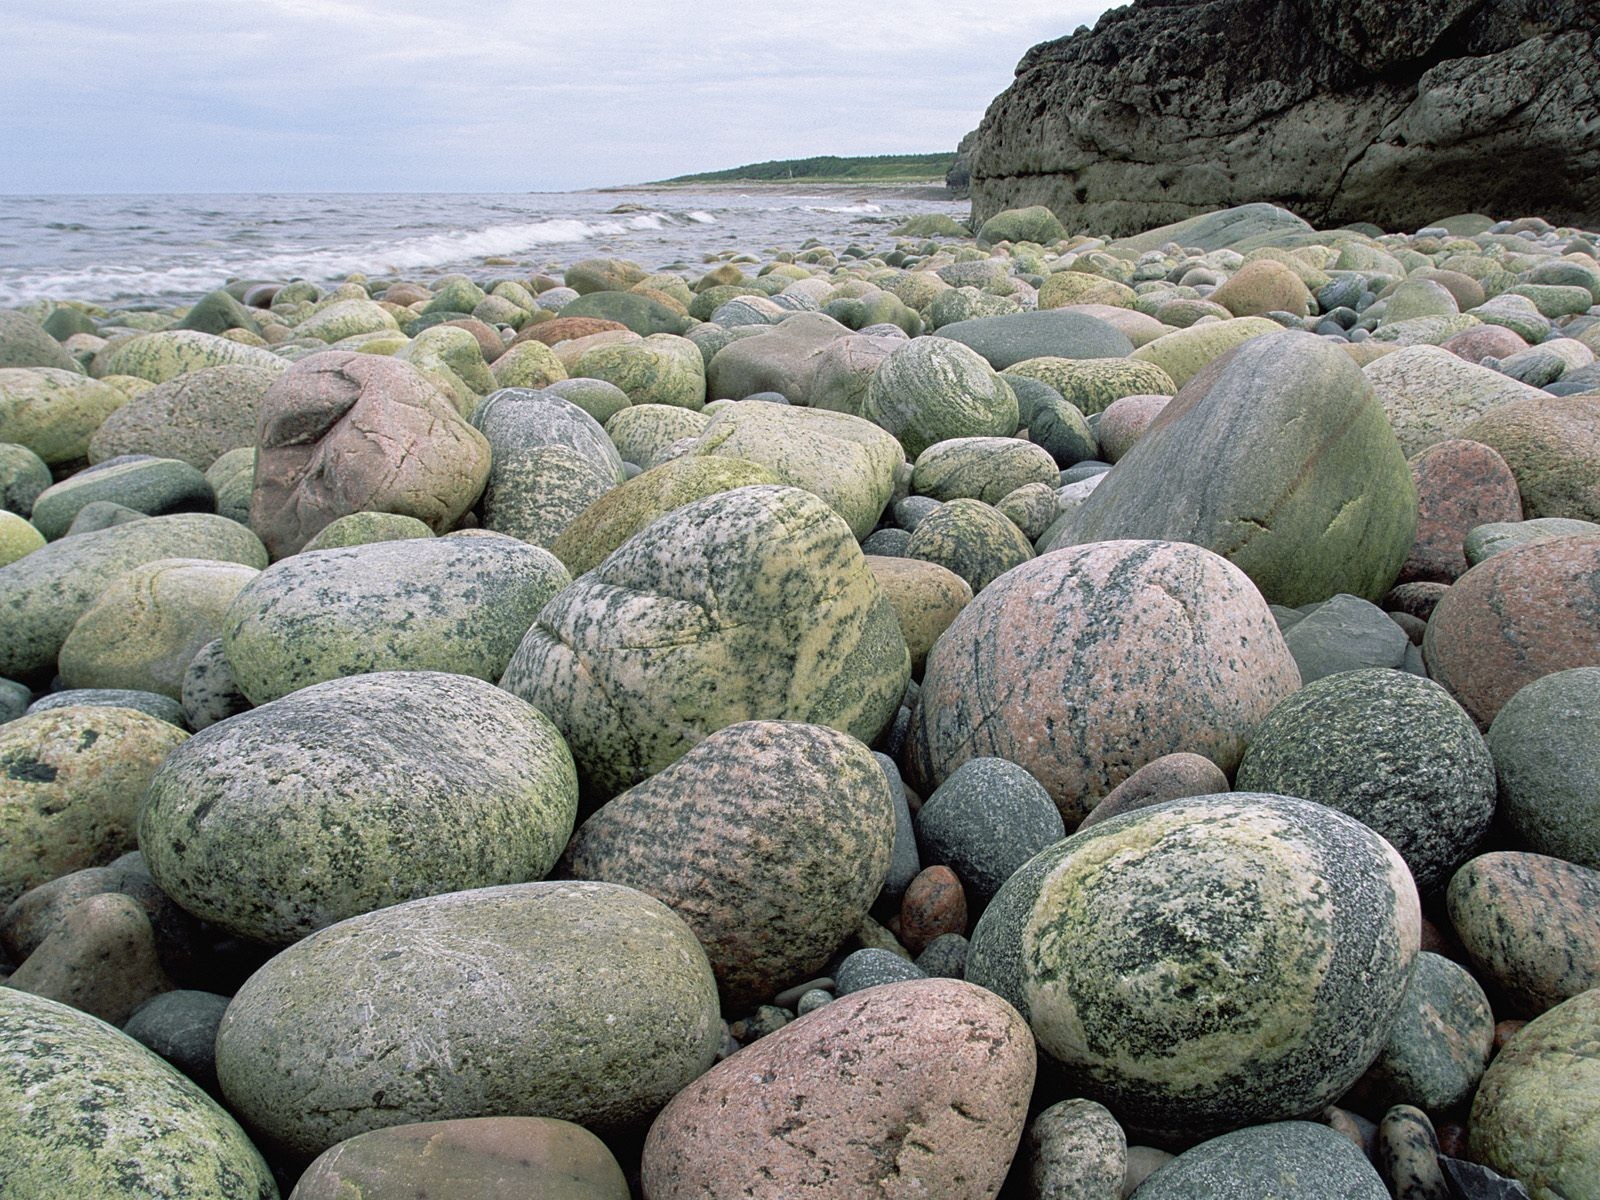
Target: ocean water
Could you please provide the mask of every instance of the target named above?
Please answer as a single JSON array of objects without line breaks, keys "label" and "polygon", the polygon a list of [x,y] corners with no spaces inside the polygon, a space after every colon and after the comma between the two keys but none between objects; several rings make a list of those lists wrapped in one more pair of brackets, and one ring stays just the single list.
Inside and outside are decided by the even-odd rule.
[{"label": "ocean water", "polygon": [[852,242],[888,248],[893,227],[915,213],[940,212],[965,220],[968,203],[911,197],[902,192],[828,194],[797,189],[793,193],[653,192],[486,194],[255,194],[0,196],[0,308],[45,299],[71,299],[121,307],[185,305],[233,278],[339,280],[354,272],[421,279],[454,271],[493,273],[485,258],[509,258],[523,271],[552,270],[589,256],[624,256],[652,269],[701,264],[709,253],[794,248],[811,236],[838,248]]}]

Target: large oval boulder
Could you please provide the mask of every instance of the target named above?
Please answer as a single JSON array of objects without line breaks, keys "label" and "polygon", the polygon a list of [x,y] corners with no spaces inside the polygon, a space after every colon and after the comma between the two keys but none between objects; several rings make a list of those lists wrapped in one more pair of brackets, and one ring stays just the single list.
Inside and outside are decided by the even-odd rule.
[{"label": "large oval boulder", "polygon": [[230,1108],[270,1143],[306,1157],[367,1130],[427,1120],[533,1114],[573,1121],[601,1133],[642,1128],[661,1106],[711,1065],[720,1037],[715,982],[703,951],[681,919],[656,900],[623,886],[579,882],[535,882],[434,896],[376,911],[324,929],[273,958],[243,985],[226,1012],[217,1039],[217,1074]]},{"label": "large oval boulder", "polygon": [[577,792],[571,757],[552,723],[534,708],[478,679],[430,672],[387,672],[322,683],[210,727],[166,759],[154,776],[138,821],[140,847],[157,883],[186,909],[238,935],[283,945],[336,921],[416,897],[540,878],[555,864],[576,820]]},{"label": "large oval boulder", "polygon": [[1486,736],[1499,780],[1499,808],[1503,821],[1527,848],[1600,872],[1600,665],[1555,672],[1532,682],[1513,695],[1497,714]]},{"label": "large oval boulder", "polygon": [[1310,334],[1283,332],[1254,339],[1202,371],[1185,385],[1083,504],[1054,546],[1122,538],[1164,538],[1203,545],[1243,569],[1270,602],[1294,607],[1346,592],[1375,602],[1392,586],[1412,544],[1417,522],[1416,490],[1400,447],[1361,373],[1344,354]]},{"label": "large oval boulder", "polygon": [[475,502],[487,479],[491,462],[488,442],[460,416],[450,398],[417,368],[393,358],[345,351],[327,351],[302,360],[283,374],[261,400],[256,446],[258,454],[249,521],[275,559],[293,553],[332,519],[358,511],[394,512],[417,517],[439,533],[447,529]]},{"label": "large oval boulder", "polygon": [[160,384],[183,374],[214,366],[229,365],[253,366],[280,373],[289,366],[285,360],[267,350],[197,330],[168,330],[148,333],[112,342],[95,357],[90,373],[98,378],[125,375]]},{"label": "large oval boulder", "polygon": [[1498,406],[1465,428],[1463,435],[1489,444],[1505,459],[1517,481],[1526,518],[1561,517],[1600,522],[1600,395],[1554,397],[1538,392],[1532,397]]},{"label": "large oval boulder", "polygon": [[88,456],[92,463],[122,455],[145,454],[181,460],[203,470],[231,449],[254,446],[260,401],[282,371],[258,366],[225,365],[205,368],[176,377],[137,396],[110,414],[89,439]]},{"label": "large oval boulder", "polygon": [[99,1200],[142,1200],[163,1195],[187,1200],[278,1200],[279,1193],[269,1168],[233,1117],[168,1063],[112,1026],[66,1005],[9,988],[0,988],[0,1158],[5,1194],[18,1200],[77,1197]]},{"label": "large oval boulder", "polygon": [[1069,1070],[1085,1094],[1108,1107],[1131,1132],[1171,1140],[1208,1136],[1249,1124],[1318,1113],[1360,1077],[1381,1050],[1401,1002],[1420,940],[1419,899],[1403,860],[1380,836],[1354,820],[1314,802],[1260,793],[1233,793],[1181,799],[1108,819],[1040,852],[1005,883],[973,933],[966,978],[1009,998],[1029,1020],[1043,1050]]},{"label": "large oval boulder", "polygon": [[1019,415],[1015,393],[978,353],[957,341],[925,335],[902,345],[877,366],[862,402],[861,415],[898,437],[908,458],[914,459],[932,444],[953,438],[972,436],[1010,437],[1017,429]]},{"label": "large oval boulder", "polygon": [[258,705],[320,681],[385,670],[438,670],[496,681],[544,604],[571,581],[552,553],[508,537],[454,535],[436,539],[409,539],[298,553],[263,572],[237,594],[222,621],[223,649],[239,688]]},{"label": "large oval boulder", "polygon": [[1299,684],[1298,672],[1265,602],[1243,573],[1213,553],[1182,542],[1118,541],[1071,548],[1027,562],[994,581],[963,609],[929,654],[919,703],[913,713],[909,766],[925,795],[972,757],[993,756],[1017,762],[1044,785],[1071,826],[1127,776],[1156,757],[1180,751],[1199,752],[1231,773],[1260,721]]},{"label": "large oval boulder", "polygon": [[1033,1040],[1013,1008],[992,994],[955,979],[926,979],[870,988],[839,999],[771,1034],[694,1081],[661,1112],[644,1143],[642,1189],[652,1200],[734,1195],[771,1200],[799,1196],[841,1200],[872,1195],[936,1196],[950,1200],[984,1200],[997,1194],[1021,1136],[1035,1071]]},{"label": "large oval boulder", "polygon": [[607,803],[578,829],[566,852],[565,865],[574,877],[624,884],[655,896],[683,917],[705,948],[730,1012],[771,997],[791,983],[816,975],[832,952],[859,926],[885,880],[894,832],[894,813],[886,776],[866,746],[848,735],[825,727],[791,722],[742,722],[714,732],[666,769]]},{"label": "large oval boulder", "polygon": [[56,465],[83,459],[89,451],[92,437],[102,424],[127,401],[127,395],[113,385],[86,377],[74,371],[49,367],[34,368],[0,367],[0,441],[26,446],[47,464]]},{"label": "large oval boulder", "polygon": [[679,508],[649,526],[549,601],[513,656],[500,684],[548,713],[565,734],[588,790],[603,799],[663,769],[714,730],[751,718],[826,724],[870,743],[893,717],[909,677],[909,655],[895,615],[844,521],[819,498],[791,487],[739,487]]}]

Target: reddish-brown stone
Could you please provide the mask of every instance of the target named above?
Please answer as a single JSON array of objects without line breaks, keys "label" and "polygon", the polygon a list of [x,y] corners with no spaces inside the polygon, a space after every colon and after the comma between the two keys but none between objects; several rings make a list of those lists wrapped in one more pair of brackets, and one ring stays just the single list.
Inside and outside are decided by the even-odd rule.
[{"label": "reddish-brown stone", "polygon": [[334,519],[358,511],[392,512],[417,517],[441,534],[473,504],[487,480],[491,451],[487,440],[458,414],[451,400],[411,364],[385,356],[333,350],[304,358],[279,377],[261,400],[257,439],[258,459],[249,523],[275,560],[291,554]]},{"label": "reddish-brown stone", "polygon": [[1079,828],[1087,828],[1109,817],[1175,799],[1230,791],[1227,777],[1216,764],[1202,755],[1179,752],[1160,757],[1140,768],[1111,791],[1084,819]]},{"label": "reddish-brown stone", "polygon": [[1115,464],[1132,446],[1167,405],[1172,397],[1163,395],[1140,394],[1121,397],[1111,403],[1103,412],[1094,432],[1104,460]]},{"label": "reddish-brown stone", "polygon": [[1523,1019],[1508,1019],[1499,1021],[1495,1026],[1492,1050],[1492,1055],[1498,1055],[1505,1046],[1528,1022]]},{"label": "reddish-brown stone", "polygon": [[1502,457],[1488,445],[1463,439],[1450,439],[1427,447],[1407,461],[1418,491],[1419,520],[1415,539],[1397,582],[1421,581],[1452,582],[1469,569],[1462,547],[1467,531],[1481,524],[1522,520],[1522,505],[1516,479]]},{"label": "reddish-brown stone", "polygon": [[966,934],[967,906],[964,891],[958,876],[949,866],[936,865],[925,868],[912,880],[902,899],[897,936],[912,954],[918,954],[936,938],[944,934]]},{"label": "reddish-brown stone", "polygon": [[939,978],[890,984],[847,995],[785,1026],[711,1069],[677,1095],[654,1122],[644,1146],[641,1177],[645,1200],[701,1200],[712,1195],[759,1200],[858,1200],[863,1197],[939,1197],[943,1200],[988,1200],[997,1194],[1019,1142],[1035,1075],[1034,1037],[1018,1013],[993,993],[961,981]]},{"label": "reddish-brown stone", "polygon": [[403,306],[409,306],[416,303],[429,301],[432,297],[431,291],[420,284],[405,281],[401,281],[389,286],[382,294],[381,299],[388,302]]},{"label": "reddish-brown stone", "polygon": [[479,344],[481,352],[486,362],[492,362],[503,353],[506,347],[500,335],[496,329],[484,322],[475,318],[467,318],[444,322],[445,325],[462,329],[470,333]]},{"label": "reddish-brown stone", "polygon": [[157,957],[153,931],[143,908],[132,898],[116,893],[105,893],[85,899],[68,911],[53,931],[11,976],[8,986],[64,1003],[117,1026],[125,1023],[137,1007],[155,995],[173,989]]},{"label": "reddish-brown stone", "polygon": [[1447,688],[1483,730],[1487,728],[1506,701],[1519,689],[1544,675],[1574,667],[1600,665],[1600,536],[1578,536],[1530,544],[1496,554],[1472,568],[1451,587],[1431,615],[1422,650],[1430,676]]},{"label": "reddish-brown stone", "polygon": [[1476,364],[1489,357],[1504,358],[1528,348],[1528,343],[1510,329],[1495,325],[1486,324],[1471,328],[1453,336],[1441,344],[1442,348],[1465,360]]},{"label": "reddish-brown stone", "polygon": [[1425,623],[1429,620],[1434,609],[1449,589],[1449,585],[1441,582],[1414,582],[1398,585],[1385,595],[1381,605],[1386,611],[1409,615]]},{"label": "reddish-brown stone", "polygon": [[573,317],[560,317],[523,329],[514,341],[513,345],[529,340],[537,340],[548,346],[601,332],[616,330],[627,331],[628,327],[622,323],[603,318],[577,316]]}]

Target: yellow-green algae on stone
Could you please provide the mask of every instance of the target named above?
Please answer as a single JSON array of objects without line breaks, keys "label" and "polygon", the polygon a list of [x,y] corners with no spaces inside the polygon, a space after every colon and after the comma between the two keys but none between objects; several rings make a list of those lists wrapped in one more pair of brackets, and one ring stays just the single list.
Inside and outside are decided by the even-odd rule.
[{"label": "yellow-green algae on stone", "polygon": [[145,334],[110,344],[95,357],[90,373],[98,378],[116,375],[129,375],[159,384],[188,372],[220,365],[240,365],[261,367],[280,373],[289,368],[286,360],[266,350],[244,345],[222,337],[193,330],[170,330]]},{"label": "yellow-green algae on stone", "polygon": [[896,617],[845,522],[820,499],[796,488],[757,486],[734,489],[691,503],[654,522],[549,602],[514,654],[500,685],[547,711],[567,738],[586,788],[604,798],[659,772],[712,731],[748,719],[789,720],[828,725],[870,744],[894,716],[909,677],[909,656]]},{"label": "yellow-green algae on stone", "polygon": [[543,605],[571,581],[564,567],[548,551],[499,535],[449,535],[435,540],[410,539],[301,552],[274,564],[237,593],[221,624],[224,653],[243,694],[259,705],[323,680],[387,670],[448,671],[492,681],[498,678]]},{"label": "yellow-green algae on stone", "polygon": [[1212,361],[1235,347],[1260,336],[1282,332],[1284,328],[1266,317],[1248,316],[1225,321],[1195,325],[1165,335],[1137,348],[1130,357],[1133,361],[1153,364],[1161,369],[1180,388]]},{"label": "yellow-green algae on stone", "polygon": [[87,456],[91,439],[104,421],[127,401],[127,396],[112,385],[59,368],[0,368],[0,441],[25,446],[50,465],[72,462]]},{"label": "yellow-green algae on stone", "polygon": [[1101,412],[1121,397],[1144,394],[1172,395],[1178,386],[1160,365],[1129,358],[1108,358],[1077,360],[1059,357],[1037,357],[1009,366],[1006,373],[1036,380],[1049,386],[1085,415]]},{"label": "yellow-green algae on stone", "polygon": [[1005,883],[973,933],[967,978],[1006,997],[1027,1017],[1044,1051],[1070,1070],[1085,1094],[1108,1107],[1133,1132],[1175,1142],[1260,1122],[1316,1114],[1359,1079],[1384,1045],[1420,945],[1420,904],[1406,864],[1381,837],[1352,819],[1313,802],[1261,793],[1233,793],[1181,799],[1111,818],[1040,852]]},{"label": "yellow-green algae on stone", "polygon": [[1469,1125],[1469,1143],[1472,1157],[1523,1183],[1533,1200],[1595,1200],[1600,1197],[1600,987],[1567,999],[1522,1028],[1491,1063],[1474,1098]]},{"label": "yellow-green algae on stone", "polygon": [[0,987],[0,1192],[9,1200],[277,1200],[279,1193],[265,1162],[233,1118],[193,1083],[156,1055],[104,1022],[54,1001]]},{"label": "yellow-green algae on stone", "polygon": [[218,1078],[231,1109],[267,1141],[307,1156],[369,1129],[457,1117],[534,1114],[578,1122],[599,1133],[641,1129],[668,1100],[711,1065],[721,1036],[715,980],[702,949],[683,920],[659,902],[633,889],[604,883],[541,882],[465,891],[416,900],[345,921],[314,934],[271,959],[243,985],[226,1012],[217,1039]]},{"label": "yellow-green algae on stone", "polygon": [[154,774],[138,822],[139,846],[157,883],[186,910],[243,937],[283,945],[336,921],[416,897],[541,878],[555,863],[571,832],[577,813],[577,782],[570,754],[555,727],[541,712],[480,679],[433,672],[381,672],[322,683],[207,728],[166,759]]}]

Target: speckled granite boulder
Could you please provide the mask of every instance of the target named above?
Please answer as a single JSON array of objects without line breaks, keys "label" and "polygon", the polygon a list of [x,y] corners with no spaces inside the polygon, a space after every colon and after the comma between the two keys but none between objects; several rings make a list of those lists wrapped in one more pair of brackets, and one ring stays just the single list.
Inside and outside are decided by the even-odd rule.
[{"label": "speckled granite boulder", "polygon": [[229,666],[219,637],[201,647],[190,661],[181,684],[180,695],[182,715],[190,727],[197,731],[251,708],[251,702],[240,690]]},{"label": "speckled granite boulder", "polygon": [[593,1133],[571,1122],[542,1117],[502,1116],[415,1123],[376,1130],[345,1140],[323,1152],[300,1178],[289,1200],[398,1200],[422,1196],[471,1198],[475,1200],[522,1200],[525,1196],[546,1200],[630,1200],[626,1177],[608,1148]]},{"label": "speckled granite boulder", "polygon": [[7,835],[0,842],[0,905],[8,904],[24,892],[68,872],[107,863],[134,847],[134,822],[148,782],[164,758],[188,736],[185,731],[149,714],[119,707],[73,706],[27,715],[0,726],[0,814]]},{"label": "speckled granite boulder", "polygon": [[127,708],[142,712],[179,727],[184,728],[184,715],[180,704],[164,694],[141,690],[114,688],[66,688],[60,691],[47,693],[28,706],[28,713],[37,713],[70,706],[86,706]]},{"label": "speckled granite boulder", "polygon": [[62,368],[0,368],[0,441],[24,446],[49,465],[69,463],[86,457],[93,434],[107,418],[127,401],[125,394],[113,386]]},{"label": "speckled granite boulder", "polygon": [[1019,765],[999,758],[981,757],[967,760],[926,799],[914,818],[921,860],[951,867],[980,904],[985,904],[1014,872],[1040,851],[1067,836],[1062,819],[1045,788]]},{"label": "speckled granite boulder", "polygon": [[177,558],[156,560],[126,572],[77,620],[63,643],[58,658],[58,677],[71,688],[116,688],[158,693],[178,700],[189,662],[203,645],[219,636],[229,604],[261,572],[244,564]]},{"label": "speckled granite boulder", "polygon": [[711,1065],[720,1037],[715,982],[703,952],[684,922],[659,902],[629,888],[596,883],[548,882],[486,888],[424,898],[356,917],[319,931],[270,960],[234,997],[218,1034],[218,1076],[230,1106],[268,1141],[296,1154],[311,1155],[367,1130],[427,1120],[538,1113],[608,1133],[642,1127],[663,1104]]},{"label": "speckled granite boulder", "polygon": [[320,684],[207,729],[169,757],[155,774],[139,818],[139,845],[158,884],[189,911],[239,935],[282,945],[339,920],[416,897],[540,878],[554,865],[572,829],[578,800],[570,753],[544,714],[477,679],[431,672],[384,672]]},{"label": "speckled granite boulder", "polygon": [[297,554],[265,570],[237,595],[221,623],[224,651],[237,684],[253,703],[261,704],[323,680],[387,670],[439,670],[496,681],[544,604],[571,581],[566,571],[551,553],[507,537],[454,535],[436,539],[386,542]]},{"label": "speckled granite boulder", "polygon": [[652,895],[681,915],[705,948],[729,1012],[735,1012],[821,970],[833,950],[858,927],[884,882],[895,824],[887,779],[869,750],[850,736],[823,726],[753,720],[715,731],[663,771],[605,804],[576,831],[564,857],[571,877],[624,884]]},{"label": "speckled granite boulder", "polygon": [[1156,537],[1193,542],[1219,553],[1246,572],[1269,602],[1297,606],[1344,592],[1376,602],[1391,587],[1413,541],[1416,522],[1416,489],[1396,441],[1360,372],[1337,350],[1310,334],[1282,332],[1253,340],[1215,363],[1186,385],[1084,503],[1052,547],[1129,537]]},{"label": "speckled granite boulder", "polygon": [[1304,1121],[1285,1121],[1246,1128],[1211,1139],[1183,1153],[1154,1172],[1134,1193],[1135,1200],[1390,1200],[1390,1193],[1379,1174],[1351,1141],[1328,1127]]},{"label": "speckled granite boulder", "polygon": [[770,469],[739,459],[710,455],[673,459],[645,471],[601,495],[563,530],[551,549],[575,578],[593,568],[613,551],[658,518],[693,501],[741,487],[781,482]]},{"label": "speckled granite boulder", "polygon": [[909,676],[909,655],[893,608],[879,587],[847,525],[823,501],[796,488],[742,487],[691,503],[654,522],[548,602],[514,654],[500,684],[548,713],[567,738],[588,791],[601,800],[665,768],[715,729],[750,719],[792,720],[832,726],[870,744],[893,717]]},{"label": "speckled granite boulder", "polygon": [[1181,799],[1108,820],[1046,849],[1009,879],[974,930],[966,978],[1010,999],[1028,1019],[1044,1051],[1069,1069],[1084,1095],[1106,1105],[1130,1131],[1167,1140],[1207,1136],[1243,1125],[1318,1112],[1359,1078],[1380,1051],[1399,1006],[1420,940],[1417,894],[1401,858],[1381,837],[1344,815],[1309,801],[1254,792]]},{"label": "speckled granite boulder", "polygon": [[1033,547],[1021,530],[995,508],[979,500],[962,498],[942,504],[918,523],[906,546],[905,557],[940,565],[961,578],[976,594],[1009,570],[1033,558]]},{"label": "speckled granite boulder", "polygon": [[1547,675],[1523,687],[1502,707],[1488,730],[1487,741],[1499,779],[1499,813],[1523,846],[1600,872],[1600,666],[1576,668]]},{"label": "speckled granite boulder", "polygon": [[1298,673],[1263,599],[1243,573],[1209,551],[1181,543],[1119,540],[1043,555],[997,580],[962,611],[928,656],[921,699],[914,712],[909,757],[913,785],[927,795],[970,757],[995,756],[1017,762],[1046,787],[1067,822],[1075,823],[1118,783],[1149,761],[1180,749],[1206,755],[1228,772],[1235,768],[1254,729],[1276,703],[1299,686]]},{"label": "speckled granite boulder", "polygon": [[155,1196],[181,1196],[188,1200],[277,1200],[279,1193],[265,1162],[231,1116],[171,1066],[109,1025],[66,1006],[10,989],[0,989],[0,1142],[7,1194],[21,1200],[49,1197],[94,1197],[98,1200],[143,1200]]},{"label": "speckled granite boulder", "polygon": [[1600,1111],[1600,989],[1590,989],[1556,1007],[1523,1028],[1492,1062],[1474,1099],[1469,1126],[1471,1155],[1524,1184],[1533,1200],[1567,1200],[1595,1195],[1600,1171],[1600,1142],[1592,1136]]},{"label": "speckled granite boulder", "polygon": [[1447,893],[1450,921],[1482,980],[1500,999],[1502,1015],[1536,1016],[1564,1000],[1600,985],[1600,930],[1593,915],[1600,910],[1600,872],[1543,855],[1514,851],[1495,851],[1470,860],[1454,875]]},{"label": "speckled granite boulder", "polygon": [[1116,1119],[1102,1106],[1090,1100],[1068,1099],[1046,1108],[1029,1123],[1019,1157],[1026,1155],[1027,1193],[1030,1200],[1121,1200],[1128,1158],[1126,1137]]},{"label": "speckled granite boulder", "polygon": [[880,587],[893,607],[910,654],[912,675],[920,678],[928,652],[972,597],[972,589],[961,577],[939,564],[906,557],[881,557],[868,554],[867,561]]},{"label": "speckled granite boulder", "polygon": [[322,529],[305,544],[303,551],[343,548],[380,542],[431,538],[435,535],[427,525],[418,519],[400,514],[373,512],[357,512],[338,518]]},{"label": "speckled granite boulder", "polygon": [[631,404],[660,404],[697,410],[703,406],[707,397],[706,373],[699,349],[691,342],[672,333],[660,333],[638,340],[595,347],[585,353],[574,363],[570,374],[579,377],[601,379],[618,387],[627,395]]},{"label": "speckled granite boulder", "polygon": [[869,946],[853,951],[844,958],[835,972],[836,977],[835,992],[839,997],[894,983],[899,983],[926,978],[926,973],[900,951],[897,943],[897,949]]},{"label": "speckled granite boulder", "polygon": [[486,439],[462,419],[450,399],[418,369],[395,359],[344,351],[329,351],[304,358],[277,380],[261,401],[254,491],[249,520],[275,559],[293,553],[334,518],[358,511],[398,512],[421,519],[438,533],[447,529],[475,502],[489,475],[490,452]]},{"label": "speckled granite boulder", "polygon": [[944,501],[968,497],[993,505],[1018,488],[1035,481],[1053,487],[1058,483],[1059,469],[1048,451],[1030,442],[1014,438],[959,438],[936,443],[917,457],[911,480],[911,492]]},{"label": "speckled granite boulder", "polygon": [[1518,483],[1525,517],[1565,517],[1600,522],[1600,395],[1556,397],[1539,394],[1498,407],[1463,429],[1463,435],[1490,445],[1506,460]]},{"label": "speckled granite boulder", "polygon": [[904,1194],[978,1200],[997,1194],[1022,1132],[1035,1069],[1033,1043],[1017,1014],[996,996],[959,981],[939,979],[895,984],[843,997],[769,1035],[689,1085],[660,1113],[645,1143],[641,1173],[644,1193],[655,1200],[735,1194],[772,1200],[800,1195],[844,1198],[884,1193],[887,1178]]},{"label": "speckled granite boulder", "polygon": [[1418,492],[1418,525],[1415,539],[1398,579],[1402,582],[1434,580],[1451,583],[1469,568],[1462,546],[1470,530],[1487,523],[1520,521],[1522,510],[1516,479],[1502,457],[1488,445],[1463,439],[1449,439],[1432,445],[1407,460]]},{"label": "speckled granite boulder", "polygon": [[674,457],[674,447],[700,435],[712,418],[702,412],[661,404],[633,404],[619,411],[606,422],[605,429],[623,460],[646,469]]},{"label": "speckled granite boulder", "polygon": [[41,323],[26,313],[8,310],[0,313],[0,369],[39,367],[75,371],[78,366],[61,345]]},{"label": "speckled granite boulder", "polygon": [[898,440],[871,422],[849,414],[764,403],[738,403],[722,408],[691,445],[688,454],[739,459],[766,467],[780,482],[816,494],[844,519],[858,540],[866,537],[876,525],[894,490],[894,471],[904,458]]},{"label": "speckled granite boulder", "polygon": [[1395,1200],[1452,1200],[1441,1168],[1437,1135],[1427,1114],[1412,1106],[1399,1105],[1385,1113],[1379,1125],[1377,1150],[1374,1159]]},{"label": "speckled granite boulder", "polygon": [[1600,537],[1571,537],[1530,544],[1495,555],[1470,569],[1445,594],[1430,616],[1422,648],[1429,675],[1446,687],[1484,730],[1517,690],[1545,675],[1575,667],[1600,665]]},{"label": "speckled granite boulder", "polygon": [[1384,836],[1402,855],[1424,895],[1439,890],[1485,836],[1495,811],[1495,763],[1472,720],[1439,685],[1414,675],[1380,668],[1337,673],[1310,683],[1278,704],[1258,727],[1237,770],[1238,789],[1271,792],[1313,800],[1350,815]]},{"label": "speckled granite boulder", "polygon": [[961,343],[934,336],[922,336],[901,345],[881,363],[871,378],[860,413],[898,438],[911,460],[937,442],[964,436],[1010,436],[1017,429],[1019,416],[1015,394],[981,356]]},{"label": "speckled granite boulder", "polygon": [[1008,373],[1038,380],[1053,388],[1067,401],[1085,415],[1102,412],[1118,399],[1135,394],[1159,393],[1171,395],[1178,387],[1160,366],[1130,358],[1080,360],[1057,357],[1041,357],[1016,364],[1008,369]]},{"label": "speckled granite boulder", "polygon": [[1386,1043],[1374,1063],[1343,1102],[1377,1116],[1395,1105],[1410,1105],[1431,1112],[1443,1112],[1469,1100],[1489,1061],[1494,1038],[1494,1016],[1481,986],[1462,965],[1424,950],[1418,954],[1412,975]]},{"label": "speckled granite boulder", "polygon": [[127,454],[145,454],[181,460],[203,470],[231,449],[254,446],[259,403],[282,371],[258,366],[223,365],[186,373],[156,386],[120,406],[101,423],[89,441],[88,456],[92,463]]},{"label": "speckled granite boulder", "polygon": [[97,378],[126,375],[160,384],[183,374],[214,366],[237,365],[257,367],[281,374],[288,366],[287,362],[271,352],[208,333],[190,330],[169,330],[149,333],[113,342],[95,356],[90,372]]},{"label": "speckled granite boulder", "polygon": [[82,508],[95,501],[111,501],[148,515],[178,512],[211,512],[215,503],[214,491],[200,470],[180,460],[130,456],[86,469],[48,488],[36,500],[30,520],[51,541],[64,536]]},{"label": "speckled granite boulder", "polygon": [[1413,456],[1439,441],[1461,438],[1494,444],[1468,430],[1475,420],[1498,406],[1517,401],[1538,399],[1544,393],[1490,369],[1477,365],[1434,345],[1408,346],[1368,364],[1363,370],[1406,455]]}]

